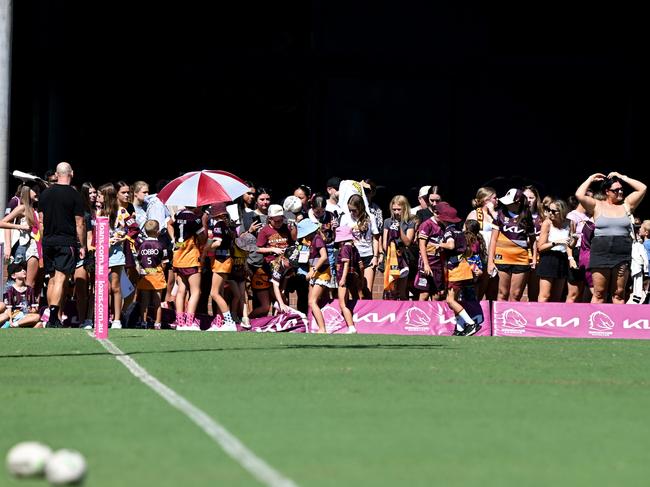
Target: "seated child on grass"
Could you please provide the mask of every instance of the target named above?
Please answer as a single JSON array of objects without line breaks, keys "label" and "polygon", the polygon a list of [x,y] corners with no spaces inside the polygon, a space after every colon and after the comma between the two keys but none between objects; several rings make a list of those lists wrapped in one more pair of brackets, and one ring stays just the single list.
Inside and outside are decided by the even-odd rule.
[{"label": "seated child on grass", "polygon": [[7,289],[4,295],[4,303],[0,304],[0,326],[3,328],[18,327],[28,327],[43,328],[43,323],[40,318],[36,298],[33,289],[25,284],[26,276],[26,264],[24,263],[13,263],[8,266],[8,274],[14,282]]}]

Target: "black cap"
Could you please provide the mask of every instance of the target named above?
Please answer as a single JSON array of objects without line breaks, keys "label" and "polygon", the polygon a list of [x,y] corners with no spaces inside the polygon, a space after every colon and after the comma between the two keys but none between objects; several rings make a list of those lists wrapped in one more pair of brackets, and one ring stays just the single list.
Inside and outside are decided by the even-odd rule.
[{"label": "black cap", "polygon": [[22,263],[10,263],[7,267],[7,274],[10,276],[22,270],[26,270],[26,266],[25,264],[21,262]]},{"label": "black cap", "polygon": [[331,177],[327,180],[326,187],[327,188],[332,187],[337,189],[338,191],[341,182],[341,178],[337,177]]}]

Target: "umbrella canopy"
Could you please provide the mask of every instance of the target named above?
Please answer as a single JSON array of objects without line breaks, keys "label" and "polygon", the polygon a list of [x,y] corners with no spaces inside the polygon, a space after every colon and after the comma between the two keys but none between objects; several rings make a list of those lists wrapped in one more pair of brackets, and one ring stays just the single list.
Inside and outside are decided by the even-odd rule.
[{"label": "umbrella canopy", "polygon": [[189,172],[175,179],[165,186],[158,194],[161,201],[169,206],[181,206],[198,207],[211,204],[231,201],[247,192],[249,188],[240,178],[228,172],[216,170],[202,170]]}]

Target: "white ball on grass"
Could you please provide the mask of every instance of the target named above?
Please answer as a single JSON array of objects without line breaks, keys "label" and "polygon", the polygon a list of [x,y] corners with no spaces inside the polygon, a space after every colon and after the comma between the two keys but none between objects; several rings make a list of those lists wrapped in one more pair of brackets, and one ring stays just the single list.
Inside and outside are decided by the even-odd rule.
[{"label": "white ball on grass", "polygon": [[52,454],[45,466],[45,474],[48,481],[55,485],[61,485],[78,483],[82,480],[86,473],[87,468],[85,459],[83,455],[77,451],[66,449],[61,449]]},{"label": "white ball on grass", "polygon": [[7,455],[6,461],[7,469],[12,475],[20,477],[26,477],[42,475],[47,461],[52,456],[52,450],[46,445],[42,443],[34,441],[20,442],[10,449]]}]

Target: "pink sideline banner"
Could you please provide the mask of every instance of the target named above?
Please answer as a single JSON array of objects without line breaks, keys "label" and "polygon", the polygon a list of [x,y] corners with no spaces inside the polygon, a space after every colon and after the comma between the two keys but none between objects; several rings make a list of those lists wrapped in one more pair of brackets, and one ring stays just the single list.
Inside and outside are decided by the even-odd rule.
[{"label": "pink sideline banner", "polygon": [[535,337],[590,338],[650,339],[650,307],[644,305],[582,304],[519,302],[493,302],[492,328],[494,336]]},{"label": "pink sideline banner", "polygon": [[[427,301],[400,301],[360,300],[355,303],[353,310],[353,317],[358,333],[363,334],[427,335],[451,335],[454,330],[455,322],[454,313],[445,302]],[[490,304],[487,300],[479,303],[465,303],[466,309],[474,321],[483,325],[476,336],[488,336],[492,335],[491,324]],[[333,301],[320,308],[323,312],[327,333],[343,333],[347,332],[347,326],[339,308],[338,301]],[[310,312],[309,317],[309,332],[315,333],[318,329],[314,318]],[[463,319],[457,318],[461,323]]]},{"label": "pink sideline banner", "polygon": [[94,321],[95,327],[95,338],[100,339],[106,339],[108,336],[108,313],[109,273],[108,262],[109,240],[109,223],[107,217],[97,217],[94,235],[96,251],[95,252],[95,317]]}]

